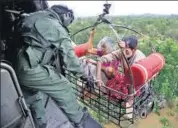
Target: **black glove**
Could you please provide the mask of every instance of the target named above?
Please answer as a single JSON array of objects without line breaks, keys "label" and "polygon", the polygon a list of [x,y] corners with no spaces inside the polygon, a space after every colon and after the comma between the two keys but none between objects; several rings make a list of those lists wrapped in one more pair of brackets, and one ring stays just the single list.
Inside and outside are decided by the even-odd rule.
[{"label": "black glove", "polygon": [[87,82],[88,80],[87,76],[82,76],[79,78],[83,81]]},{"label": "black glove", "polygon": [[81,76],[83,77],[80,77],[81,80],[85,82],[87,82],[85,83],[89,86],[94,86],[95,82],[93,78],[91,77]]},{"label": "black glove", "polygon": [[94,93],[95,91],[95,82],[93,78],[91,77],[82,76],[82,77],[79,78],[84,82],[84,83],[88,89],[90,91]]}]

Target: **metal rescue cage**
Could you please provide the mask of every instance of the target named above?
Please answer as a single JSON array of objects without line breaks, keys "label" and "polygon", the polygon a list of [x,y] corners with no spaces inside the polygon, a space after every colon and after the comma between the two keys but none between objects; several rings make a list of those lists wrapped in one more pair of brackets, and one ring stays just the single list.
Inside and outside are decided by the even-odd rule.
[{"label": "metal rescue cage", "polygon": [[[74,89],[77,96],[77,99],[85,105],[89,107],[106,120],[110,121],[115,124],[121,127],[128,127],[133,124],[135,119],[139,116],[142,118],[146,118],[148,112],[152,110],[153,108],[153,104],[149,104],[151,103],[149,102],[153,100],[152,93],[153,92],[151,86],[148,86],[148,89],[146,89],[146,86],[142,86],[139,90],[141,91],[141,93],[138,97],[135,93],[135,95],[127,95],[121,92],[112,89],[103,85],[99,87],[94,85],[89,85],[84,81],[80,79],[79,79],[70,73],[66,71],[66,76],[68,80],[74,84]],[[121,99],[117,99],[110,94],[113,93],[113,92],[118,94],[122,97],[125,97]],[[126,105],[130,98],[130,97],[134,97],[131,99],[133,100],[133,104],[129,106]],[[96,81],[91,81],[91,83],[96,83]]]}]

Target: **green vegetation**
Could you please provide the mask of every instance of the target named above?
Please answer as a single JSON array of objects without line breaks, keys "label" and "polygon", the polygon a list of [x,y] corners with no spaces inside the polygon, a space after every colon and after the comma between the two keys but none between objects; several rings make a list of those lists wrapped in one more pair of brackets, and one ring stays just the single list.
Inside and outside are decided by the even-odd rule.
[{"label": "green vegetation", "polygon": [[178,113],[178,102],[176,105],[176,113]]},{"label": "green vegetation", "polygon": [[172,127],[168,119],[164,117],[162,117],[161,116],[160,121],[163,125],[163,127],[161,128],[172,128]]}]

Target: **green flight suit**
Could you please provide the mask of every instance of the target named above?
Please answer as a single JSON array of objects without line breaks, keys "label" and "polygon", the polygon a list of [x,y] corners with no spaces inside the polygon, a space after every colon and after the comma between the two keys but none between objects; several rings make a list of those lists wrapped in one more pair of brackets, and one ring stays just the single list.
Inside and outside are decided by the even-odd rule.
[{"label": "green flight suit", "polygon": [[[61,73],[57,73],[54,67],[49,64],[43,64],[45,65],[40,64],[41,59],[42,59],[44,54],[42,50],[39,50],[38,45],[41,44],[45,47],[45,40],[57,47],[64,67],[71,72],[76,76],[79,77],[83,75],[83,70],[80,65],[79,59],[75,55],[67,29],[62,25],[60,17],[51,9],[46,9],[48,10],[36,12],[31,14],[21,23],[19,29],[19,33],[21,33],[23,37],[23,42],[29,45],[23,50],[19,51],[16,61],[15,69],[21,86],[31,89],[35,90],[40,91],[48,95],[54,99],[59,107],[63,110],[71,121],[75,123],[79,123],[83,115],[82,108],[78,103],[72,87],[74,85],[67,80]],[[44,112],[39,112],[40,116],[44,116]],[[40,109],[39,105],[35,105]],[[41,106],[42,110],[44,106]]]}]

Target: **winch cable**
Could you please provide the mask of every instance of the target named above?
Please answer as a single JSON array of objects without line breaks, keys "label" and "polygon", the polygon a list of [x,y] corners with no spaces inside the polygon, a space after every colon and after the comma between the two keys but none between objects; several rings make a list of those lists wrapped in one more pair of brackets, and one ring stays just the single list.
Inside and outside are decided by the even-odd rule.
[{"label": "winch cable", "polygon": [[[147,37],[143,34],[133,29],[126,26],[120,25],[112,24],[113,27],[118,27],[122,28],[127,29],[136,33],[140,35],[145,38]],[[151,48],[152,52],[156,52],[156,50],[151,41],[149,39],[148,41],[149,47]]]},{"label": "winch cable", "polygon": [[92,25],[84,28],[76,32],[70,36],[73,40],[74,38],[74,36],[79,33],[90,28],[92,28],[92,29],[96,27],[97,26],[103,22],[98,22],[96,25]]}]

